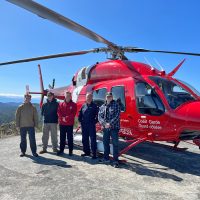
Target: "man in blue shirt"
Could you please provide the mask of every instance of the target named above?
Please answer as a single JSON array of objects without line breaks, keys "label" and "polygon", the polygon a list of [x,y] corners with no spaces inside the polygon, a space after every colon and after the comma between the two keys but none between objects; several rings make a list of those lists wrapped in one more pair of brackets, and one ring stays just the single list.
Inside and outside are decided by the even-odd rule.
[{"label": "man in blue shirt", "polygon": [[98,109],[97,105],[93,102],[93,96],[91,93],[87,93],[86,96],[86,103],[82,105],[81,110],[80,110],[78,119],[81,124],[82,132],[83,153],[84,152],[81,156],[90,156],[90,149],[89,138],[91,142],[92,158],[95,159],[96,159],[96,151],[97,147],[96,140],[96,124],[98,121]]},{"label": "man in blue shirt", "polygon": [[108,92],[106,95],[106,102],[100,107],[98,115],[98,119],[103,129],[103,134],[104,154],[104,159],[102,160],[104,163],[108,163],[109,161],[110,145],[110,137],[112,138],[113,148],[113,157],[114,159],[113,166],[117,168],[118,166],[119,168],[118,157],[118,143],[119,139],[118,138],[118,134],[120,127],[120,107],[118,103],[114,99],[113,101],[113,96],[111,92]]}]

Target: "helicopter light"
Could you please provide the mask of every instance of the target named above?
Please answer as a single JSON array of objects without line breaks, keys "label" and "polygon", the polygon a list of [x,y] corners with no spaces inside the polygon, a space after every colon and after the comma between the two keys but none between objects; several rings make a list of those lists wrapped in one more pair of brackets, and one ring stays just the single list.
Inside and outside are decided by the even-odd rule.
[{"label": "helicopter light", "polygon": [[151,67],[151,72],[154,73],[155,73],[155,68]]},{"label": "helicopter light", "polygon": [[154,134],[151,132],[147,134],[148,140],[153,141],[154,137]]},{"label": "helicopter light", "polygon": [[166,75],[166,73],[163,69],[160,73],[161,77],[162,76]]}]

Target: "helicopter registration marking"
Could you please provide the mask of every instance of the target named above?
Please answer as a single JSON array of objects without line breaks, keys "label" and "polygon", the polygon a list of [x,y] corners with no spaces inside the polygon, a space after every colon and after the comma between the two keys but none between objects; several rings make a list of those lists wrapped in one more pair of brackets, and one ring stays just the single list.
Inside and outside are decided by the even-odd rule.
[{"label": "helicopter registration marking", "polygon": [[132,133],[131,129],[125,128],[121,128],[120,131],[122,134],[127,135],[132,135]]},{"label": "helicopter registration marking", "polygon": [[148,128],[150,129],[157,130],[161,130],[162,128],[161,124],[159,120],[152,120],[142,119],[138,119],[138,126],[139,128],[148,129]]}]

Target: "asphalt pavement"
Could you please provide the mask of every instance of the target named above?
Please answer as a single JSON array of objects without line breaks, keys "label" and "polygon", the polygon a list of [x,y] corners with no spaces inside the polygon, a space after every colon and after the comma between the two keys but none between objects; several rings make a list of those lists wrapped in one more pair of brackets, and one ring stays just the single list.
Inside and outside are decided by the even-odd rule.
[{"label": "asphalt pavement", "polygon": [[[200,150],[195,146],[183,142],[180,147],[187,147],[188,151],[176,151],[171,148],[163,143],[147,143],[139,144],[120,159],[126,159],[126,163],[121,163],[120,168],[114,168],[110,165],[99,164],[98,160],[93,160],[89,157],[84,158],[80,156],[82,152],[80,148],[76,147],[74,151],[74,156],[69,157],[67,147],[64,156],[61,157],[52,152],[51,145],[49,145],[48,152],[36,158],[31,155],[29,144],[26,157],[19,157],[20,151],[19,146],[20,136],[14,136],[0,140],[0,200],[69,200],[82,200],[117,199],[144,200],[163,200],[167,199],[174,200],[200,200]],[[41,150],[41,133],[37,133],[37,143],[38,151]],[[120,148],[123,148],[125,144],[120,141]]]}]

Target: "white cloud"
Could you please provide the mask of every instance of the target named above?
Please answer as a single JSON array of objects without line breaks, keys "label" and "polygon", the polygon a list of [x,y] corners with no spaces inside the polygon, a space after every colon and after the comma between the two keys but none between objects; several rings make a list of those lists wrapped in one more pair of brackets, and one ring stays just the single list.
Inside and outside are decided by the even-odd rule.
[{"label": "white cloud", "polygon": [[[17,97],[22,98],[25,96],[21,94],[4,93],[0,93],[0,98],[2,96],[7,97],[11,97],[12,98],[16,97],[19,98]],[[32,95],[32,98],[40,98],[40,95]]]}]

